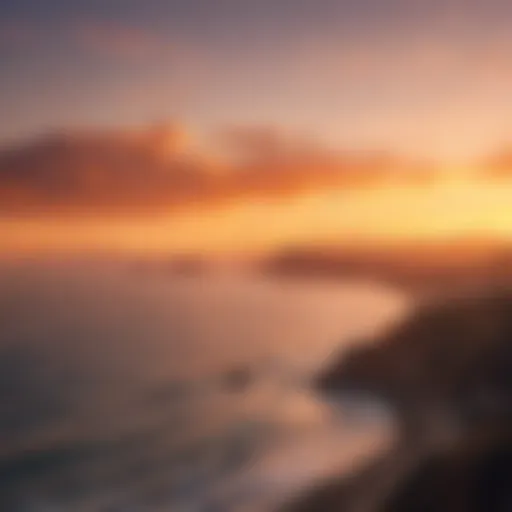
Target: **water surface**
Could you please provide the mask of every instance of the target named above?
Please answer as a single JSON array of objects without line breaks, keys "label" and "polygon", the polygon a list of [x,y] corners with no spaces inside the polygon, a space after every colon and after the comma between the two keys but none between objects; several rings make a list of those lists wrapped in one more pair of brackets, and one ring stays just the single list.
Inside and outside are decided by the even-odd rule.
[{"label": "water surface", "polygon": [[364,283],[306,283],[273,281],[241,273],[178,277],[167,271],[142,272],[129,265],[90,263],[4,264],[0,276],[0,501],[9,511],[157,512],[264,511],[293,491],[333,470],[352,468],[386,444],[392,432],[388,419],[381,415],[355,422],[336,414],[309,391],[310,378],[332,353],[378,331],[404,311],[405,299],[396,293]]}]

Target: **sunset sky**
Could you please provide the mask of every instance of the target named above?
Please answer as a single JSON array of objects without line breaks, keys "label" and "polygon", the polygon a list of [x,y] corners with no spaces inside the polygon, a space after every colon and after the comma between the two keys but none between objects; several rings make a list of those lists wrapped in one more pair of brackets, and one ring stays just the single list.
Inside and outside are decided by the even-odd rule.
[{"label": "sunset sky", "polygon": [[[508,173],[512,131],[512,3],[507,0],[51,0],[4,0],[0,5],[0,146],[0,227],[10,248],[109,246],[136,247],[195,249],[244,247],[250,230],[256,247],[343,236],[452,233],[459,230],[512,235],[512,211],[502,184],[446,183],[431,185],[408,183],[394,188],[380,183],[378,192],[365,190],[350,177],[347,193],[347,168],[390,173],[388,157],[404,168],[416,168],[419,161],[456,174],[503,150],[499,168]],[[45,218],[50,202],[91,206],[104,220],[82,220],[70,229],[70,218]],[[147,125],[170,120],[174,129],[164,161],[154,143],[144,135]],[[122,221],[108,217],[109,204],[129,211]],[[157,205],[158,221],[142,215],[140,205]],[[111,169],[129,161],[133,172],[129,180]],[[56,131],[72,138],[72,142],[44,138]],[[176,214],[176,203],[201,205]],[[110,155],[90,161],[86,151]],[[61,179],[67,161],[71,178]],[[271,219],[275,219],[271,229],[258,228]],[[161,178],[170,168],[174,178]]]},{"label": "sunset sky", "polygon": [[506,0],[141,0],[5,0],[0,7],[1,138],[7,140],[58,126],[139,124],[163,117],[181,117],[201,129],[235,123],[293,125],[340,144],[389,146],[400,150],[455,157],[470,155],[509,140],[512,129],[512,30],[512,4]]}]

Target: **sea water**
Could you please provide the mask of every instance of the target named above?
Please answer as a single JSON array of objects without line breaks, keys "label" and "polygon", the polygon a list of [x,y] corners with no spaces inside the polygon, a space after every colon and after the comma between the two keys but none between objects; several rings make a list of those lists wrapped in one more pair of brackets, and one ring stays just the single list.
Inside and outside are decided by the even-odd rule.
[{"label": "sea water", "polygon": [[349,471],[385,447],[392,435],[392,422],[386,414],[371,414],[357,420],[333,412],[310,388],[310,379],[329,358],[362,339],[376,335],[407,309],[407,299],[394,291],[363,282],[306,282],[272,279],[249,272],[223,272],[181,276],[161,268],[142,270],[130,264],[25,262],[4,265],[0,273],[0,503],[5,511],[142,512],[222,512],[267,511],[291,494],[330,473]]}]

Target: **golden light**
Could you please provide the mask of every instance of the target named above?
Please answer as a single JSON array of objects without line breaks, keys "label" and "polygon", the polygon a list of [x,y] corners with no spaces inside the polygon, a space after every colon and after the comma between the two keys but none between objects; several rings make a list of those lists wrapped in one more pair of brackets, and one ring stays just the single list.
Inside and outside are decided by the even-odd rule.
[{"label": "golden light", "polygon": [[266,200],[242,199],[228,204],[197,210],[191,209],[165,216],[138,218],[105,219],[3,220],[0,225],[4,251],[108,251],[154,253],[197,251],[209,253],[265,251],[295,244],[322,243],[363,243],[377,241],[435,240],[474,236],[502,240],[512,240],[512,181],[492,181],[473,178],[467,173],[454,173],[431,185],[391,185],[346,191],[339,189],[307,191],[285,198],[275,197]]}]

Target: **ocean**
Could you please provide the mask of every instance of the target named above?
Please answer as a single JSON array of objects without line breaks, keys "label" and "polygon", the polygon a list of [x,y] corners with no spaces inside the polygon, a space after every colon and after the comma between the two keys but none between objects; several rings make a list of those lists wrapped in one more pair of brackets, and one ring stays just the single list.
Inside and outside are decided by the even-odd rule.
[{"label": "ocean", "polygon": [[387,446],[393,435],[393,421],[382,407],[354,415],[341,412],[315,395],[310,386],[312,377],[334,354],[375,335],[406,312],[408,299],[396,291],[365,282],[278,280],[247,271],[224,271],[179,275],[164,267],[144,268],[124,262],[77,262],[27,261],[3,264],[0,275],[0,509],[9,512],[266,512],[312,482],[334,472],[349,472]]}]

